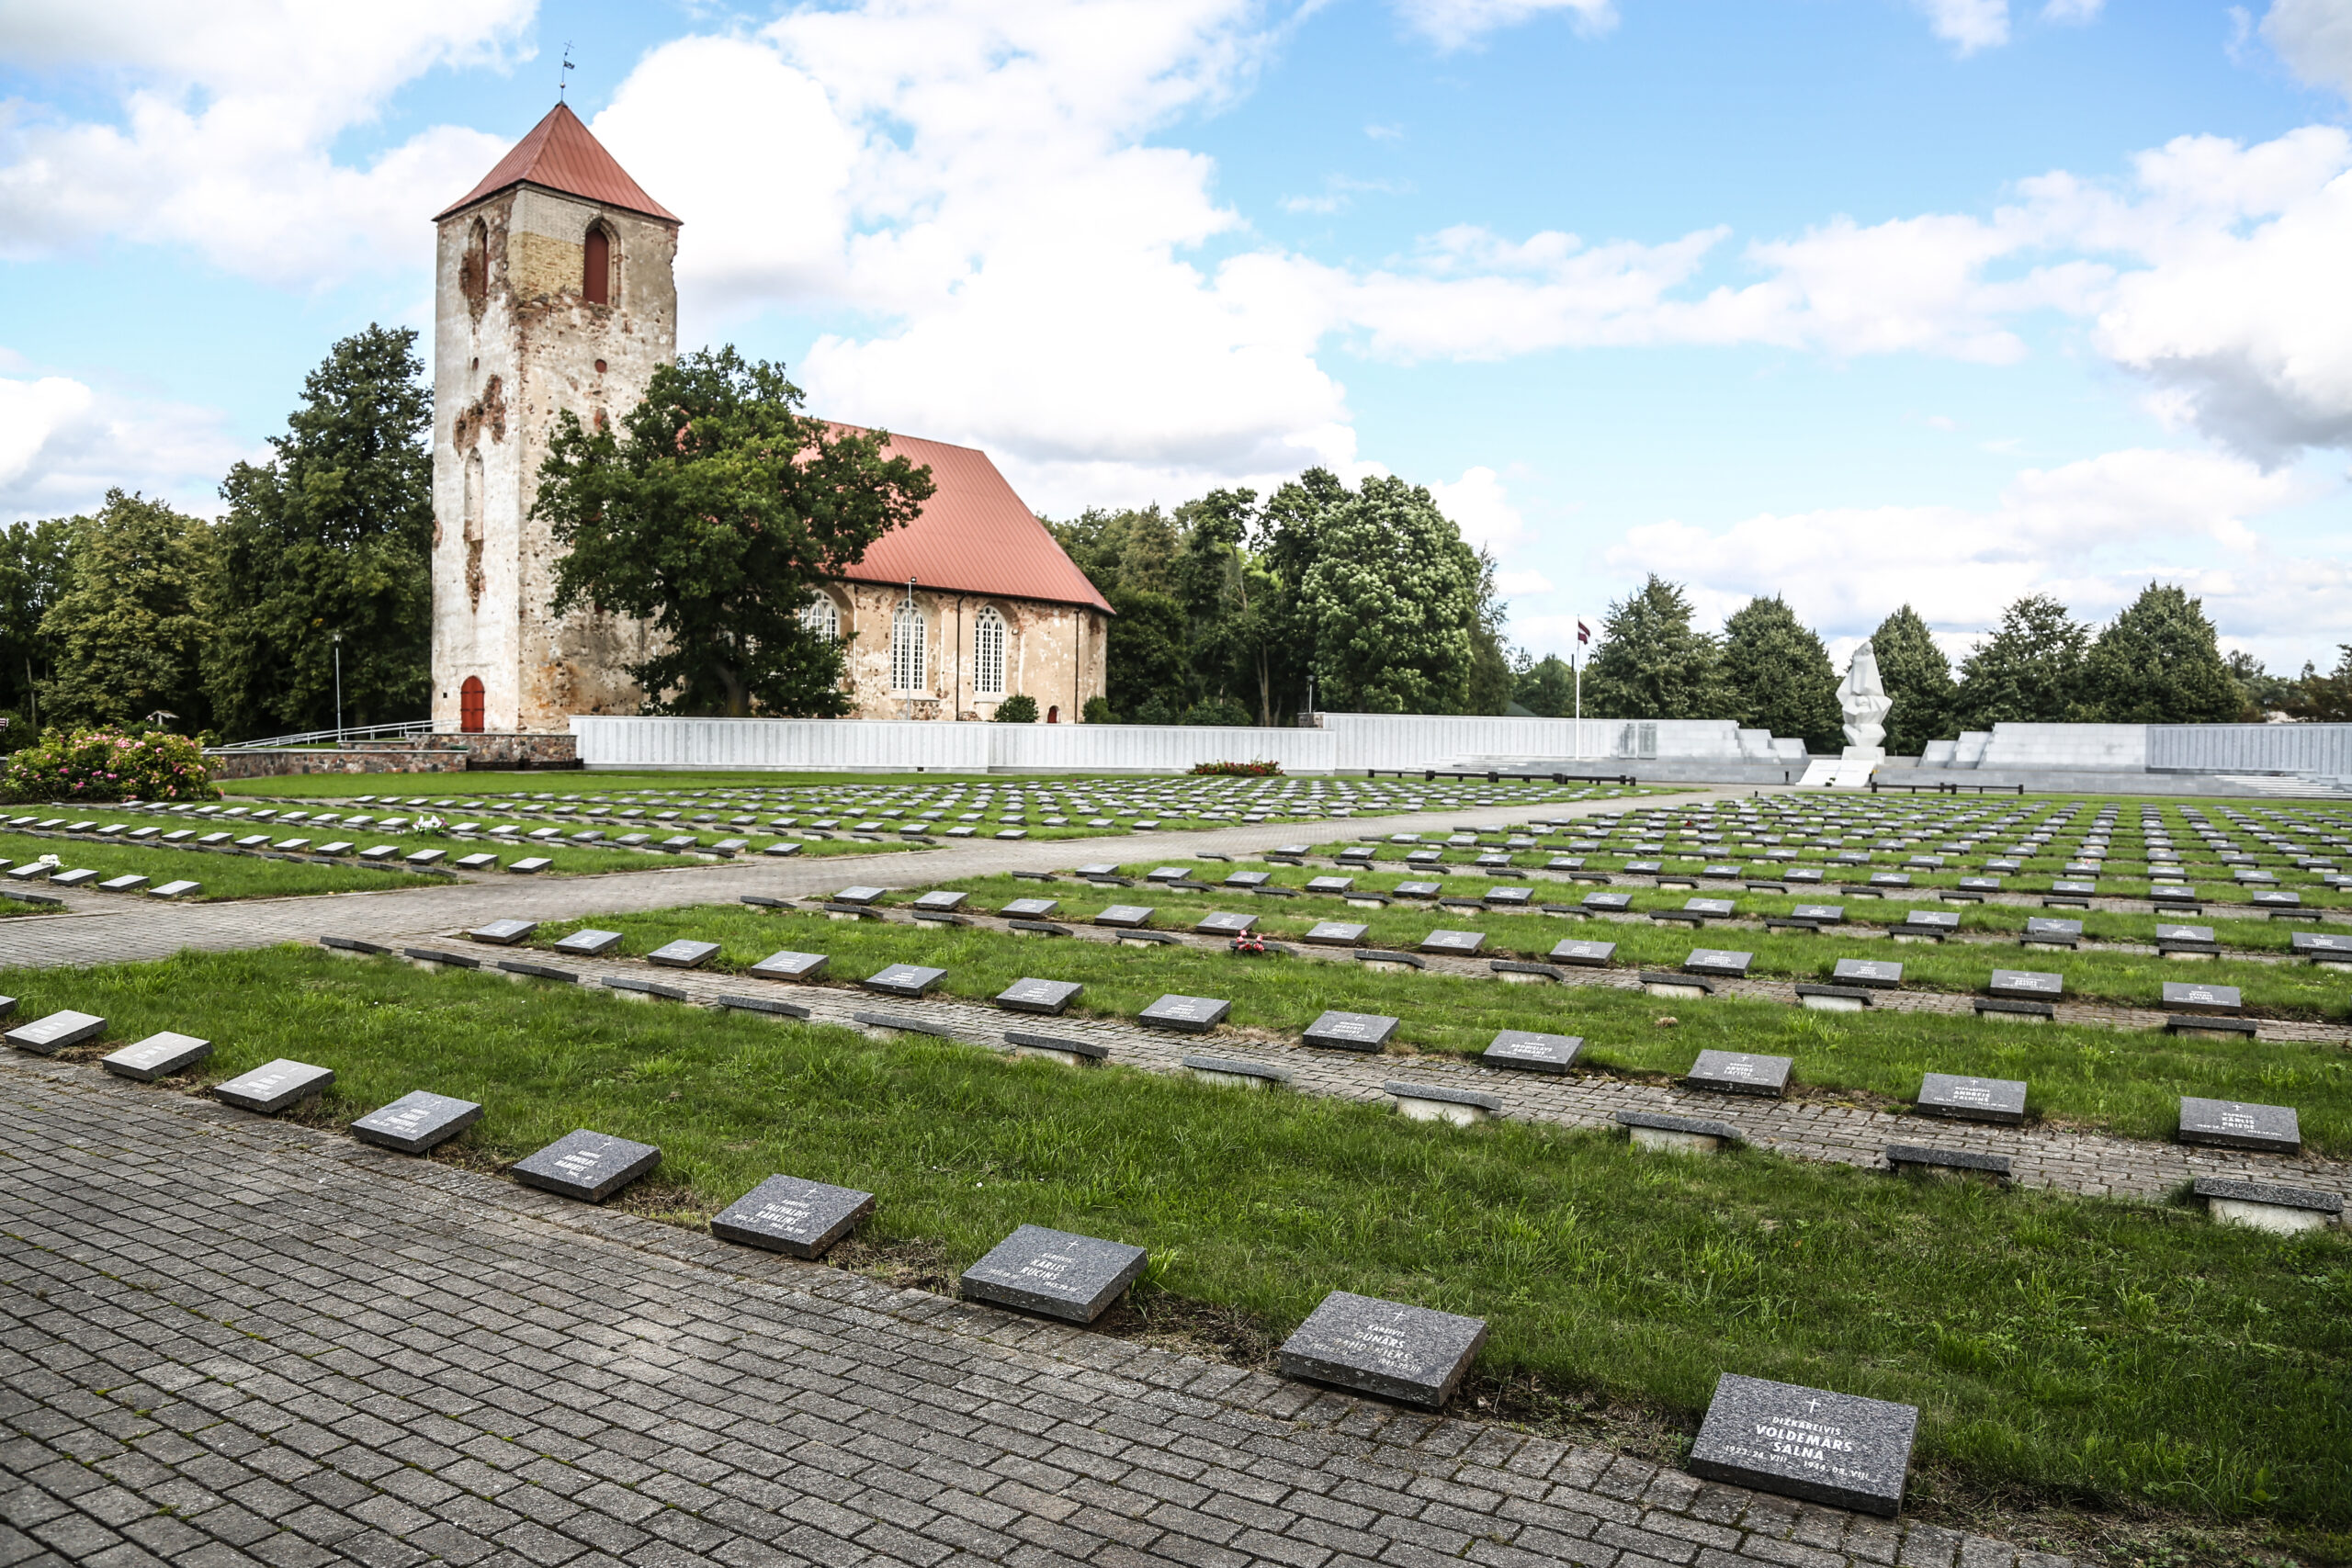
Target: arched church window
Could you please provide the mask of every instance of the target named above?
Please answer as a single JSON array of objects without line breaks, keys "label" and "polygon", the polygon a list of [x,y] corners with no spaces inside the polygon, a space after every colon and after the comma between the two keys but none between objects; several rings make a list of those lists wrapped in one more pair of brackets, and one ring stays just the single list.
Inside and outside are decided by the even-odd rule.
[{"label": "arched church window", "polygon": [[892,690],[903,693],[923,692],[925,685],[925,618],[919,609],[902,602],[893,614],[891,627],[891,655]]},{"label": "arched church window", "polygon": [[1003,617],[991,606],[981,608],[975,621],[973,650],[974,695],[983,698],[1001,698],[1006,694],[1007,629]]},{"label": "arched church window", "polygon": [[458,287],[471,316],[479,321],[487,299],[489,263],[487,226],[479,217],[471,225],[467,244],[460,259]]},{"label": "arched church window", "polygon": [[586,236],[582,297],[588,302],[601,305],[609,304],[611,289],[611,241],[609,232],[601,221],[590,227]]},{"label": "arched church window", "polygon": [[483,733],[485,727],[485,686],[479,677],[469,676],[463,682],[460,693],[460,727],[463,733]]},{"label": "arched church window", "polygon": [[822,591],[814,591],[798,616],[803,626],[817,636],[830,641],[838,639],[840,633],[840,612],[835,601]]}]

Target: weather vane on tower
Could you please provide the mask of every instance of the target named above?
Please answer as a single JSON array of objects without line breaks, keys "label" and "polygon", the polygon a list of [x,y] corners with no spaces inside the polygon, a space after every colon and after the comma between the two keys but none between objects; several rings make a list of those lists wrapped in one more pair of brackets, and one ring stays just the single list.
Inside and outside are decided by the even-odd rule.
[{"label": "weather vane on tower", "polygon": [[559,89],[559,102],[564,101],[566,88],[568,87],[568,74],[575,66],[571,57],[571,42],[567,40],[564,51],[560,72]]}]

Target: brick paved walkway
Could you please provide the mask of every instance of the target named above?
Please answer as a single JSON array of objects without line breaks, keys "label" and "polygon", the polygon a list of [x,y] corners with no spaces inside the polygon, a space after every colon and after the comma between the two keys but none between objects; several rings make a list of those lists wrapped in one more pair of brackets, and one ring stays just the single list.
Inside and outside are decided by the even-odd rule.
[{"label": "brick paved walkway", "polygon": [[0,1563],[27,1564],[458,1563],[506,1568],[566,1564],[1239,1564],[1676,1568],[2057,1568],[1996,1541],[1794,1504],[1472,1421],[1430,1417],[795,1262],[159,1089],[120,1085],[88,1066],[0,1059]]}]

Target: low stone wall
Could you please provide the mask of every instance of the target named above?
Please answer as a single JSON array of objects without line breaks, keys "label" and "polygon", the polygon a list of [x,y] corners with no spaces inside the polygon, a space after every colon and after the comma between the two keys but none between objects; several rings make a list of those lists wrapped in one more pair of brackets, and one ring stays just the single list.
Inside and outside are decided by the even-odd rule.
[{"label": "low stone wall", "polygon": [[575,739],[570,734],[502,733],[465,734],[448,733],[406,740],[349,742],[340,748],[290,748],[208,750],[205,759],[215,781],[318,773],[445,773],[488,770],[567,769],[580,767]]}]

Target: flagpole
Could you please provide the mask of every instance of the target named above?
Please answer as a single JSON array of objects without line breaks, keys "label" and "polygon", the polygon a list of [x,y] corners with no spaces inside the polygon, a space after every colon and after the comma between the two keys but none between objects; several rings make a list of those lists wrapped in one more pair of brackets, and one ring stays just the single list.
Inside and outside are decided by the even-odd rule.
[{"label": "flagpole", "polygon": [[1578,638],[1573,649],[1575,684],[1575,712],[1577,739],[1577,758],[1581,761],[1588,755],[1581,720],[1581,666],[1584,645],[1583,624],[1579,616],[1577,620]]}]

